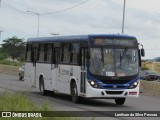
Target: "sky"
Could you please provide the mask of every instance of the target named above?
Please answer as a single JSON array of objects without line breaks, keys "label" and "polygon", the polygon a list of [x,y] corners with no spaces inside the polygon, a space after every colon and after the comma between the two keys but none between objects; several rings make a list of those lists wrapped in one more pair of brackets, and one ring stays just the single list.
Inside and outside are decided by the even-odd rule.
[{"label": "sky", "polygon": [[[15,36],[22,38],[26,41],[29,37],[37,37],[38,23],[38,13],[39,15],[39,37],[47,37],[54,36],[51,34],[68,35],[101,34],[113,34],[122,33],[122,26],[123,10],[124,0],[63,0],[1,0],[0,11],[0,31],[4,31],[1,33],[0,44],[5,39]],[[145,50],[146,56],[142,59],[151,59],[160,56],[160,6],[160,0],[126,0],[124,30],[124,34],[131,35],[136,37],[139,43],[143,44]],[[87,2],[71,9],[67,9],[86,1]],[[45,14],[47,13],[54,13],[52,14]],[[62,11],[66,9],[69,10]],[[61,11],[63,12],[56,12]]]}]

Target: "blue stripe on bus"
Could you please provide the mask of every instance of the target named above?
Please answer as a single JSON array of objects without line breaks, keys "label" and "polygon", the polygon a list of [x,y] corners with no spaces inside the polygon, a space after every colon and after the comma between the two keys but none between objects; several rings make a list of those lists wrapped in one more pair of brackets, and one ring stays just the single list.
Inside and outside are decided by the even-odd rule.
[{"label": "blue stripe on bus", "polygon": [[[129,86],[131,86],[133,83],[137,81],[141,78],[139,76],[136,78],[128,82],[128,83],[125,83],[125,84],[105,84],[99,80],[90,76],[89,73],[87,72],[87,79],[89,79],[90,80],[91,79],[91,80],[94,80],[95,82],[97,82],[97,83],[102,83],[102,89],[106,89],[107,88],[108,90],[109,88],[107,88],[107,87],[112,87],[112,88],[109,89],[113,89],[113,86],[117,86],[117,87],[123,87],[123,88],[116,88],[116,89],[127,89]],[[106,88],[105,88],[106,87]]]}]

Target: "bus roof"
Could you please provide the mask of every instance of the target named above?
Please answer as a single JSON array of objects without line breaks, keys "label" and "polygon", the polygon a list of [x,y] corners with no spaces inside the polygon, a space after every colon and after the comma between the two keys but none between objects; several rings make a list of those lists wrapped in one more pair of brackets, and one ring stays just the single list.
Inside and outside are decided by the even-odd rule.
[{"label": "bus roof", "polygon": [[137,39],[133,36],[131,36],[119,34],[90,34],[88,35],[78,35],[64,36],[60,36],[48,37],[44,37],[30,38],[26,41],[29,43],[36,42],[75,42],[79,40],[82,41],[88,41],[90,38],[95,37],[113,37],[120,38],[124,38]]}]

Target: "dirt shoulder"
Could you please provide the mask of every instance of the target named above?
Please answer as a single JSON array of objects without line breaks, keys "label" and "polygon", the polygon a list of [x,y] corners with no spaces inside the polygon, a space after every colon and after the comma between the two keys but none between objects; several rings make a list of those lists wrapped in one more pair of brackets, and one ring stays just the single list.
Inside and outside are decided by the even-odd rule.
[{"label": "dirt shoulder", "polygon": [[18,72],[19,66],[15,66],[7,65],[0,64],[0,73],[4,73],[9,74],[18,75]]},{"label": "dirt shoulder", "polygon": [[153,81],[149,81],[141,80],[140,87],[140,91],[142,94],[156,96],[160,96],[160,82]]}]

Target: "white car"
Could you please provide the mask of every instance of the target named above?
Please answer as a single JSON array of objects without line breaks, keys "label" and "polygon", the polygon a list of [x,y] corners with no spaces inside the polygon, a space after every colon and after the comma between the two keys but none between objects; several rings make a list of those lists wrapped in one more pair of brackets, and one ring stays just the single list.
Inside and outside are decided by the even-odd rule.
[{"label": "white car", "polygon": [[22,65],[19,69],[19,80],[23,80],[24,76],[24,69],[25,65],[23,63]]}]

